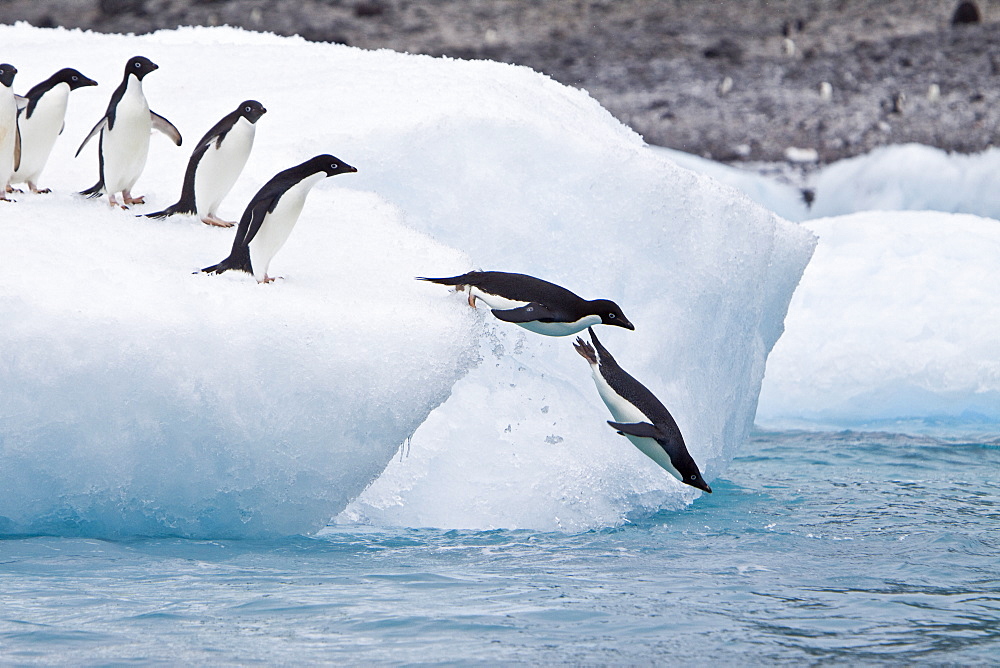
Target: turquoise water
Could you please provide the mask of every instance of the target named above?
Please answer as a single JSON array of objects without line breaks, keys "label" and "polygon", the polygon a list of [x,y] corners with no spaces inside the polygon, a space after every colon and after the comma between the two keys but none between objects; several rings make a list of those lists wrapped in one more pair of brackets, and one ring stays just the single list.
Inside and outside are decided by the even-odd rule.
[{"label": "turquoise water", "polygon": [[9,538],[0,543],[0,664],[214,664],[423,663],[705,664],[709,663],[1000,664],[1000,439],[957,440],[870,433],[758,433],[707,495],[684,510],[636,519],[628,526],[578,534],[420,530],[333,526],[317,537],[265,542],[155,539],[118,542],[56,537]]}]

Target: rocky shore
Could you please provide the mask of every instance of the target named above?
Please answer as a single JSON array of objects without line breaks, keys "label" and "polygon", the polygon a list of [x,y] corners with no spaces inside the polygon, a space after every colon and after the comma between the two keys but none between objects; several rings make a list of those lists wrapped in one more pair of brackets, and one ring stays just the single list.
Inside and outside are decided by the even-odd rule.
[{"label": "rocky shore", "polygon": [[[484,58],[526,65],[567,84],[585,88],[609,110],[651,142],[728,162],[800,160],[824,163],[856,155],[890,143],[917,142],[959,152],[979,152],[992,144],[1000,117],[1000,0],[976,0],[974,15],[956,16],[957,0],[553,0],[538,3],[517,0],[131,0],[0,0],[0,23],[24,21],[41,26],[138,33],[186,25],[230,25],[350,45],[465,58]],[[16,64],[16,53],[1,56]]]}]

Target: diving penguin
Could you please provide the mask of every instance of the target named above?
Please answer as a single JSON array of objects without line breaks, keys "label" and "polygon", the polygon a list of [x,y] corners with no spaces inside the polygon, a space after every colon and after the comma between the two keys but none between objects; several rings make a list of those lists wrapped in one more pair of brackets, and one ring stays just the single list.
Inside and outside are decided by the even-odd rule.
[{"label": "diving penguin", "polygon": [[578,337],[574,345],[578,353],[589,362],[599,394],[615,419],[607,423],[625,436],[641,451],[678,480],[708,493],[712,492],[686,447],[682,434],[673,417],[658,399],[643,385],[620,367],[612,356],[599,341],[593,331],[588,329],[593,345]]},{"label": "diving penguin", "polygon": [[323,154],[314,157],[301,164],[278,173],[254,195],[241,217],[230,255],[218,264],[204,268],[202,272],[219,274],[229,270],[239,270],[252,274],[259,283],[271,283],[274,279],[267,274],[270,261],[287,239],[299,216],[309,191],[324,178],[340,174],[357,172],[357,169],[331,155]]},{"label": "diving penguin", "polygon": [[161,219],[176,214],[197,214],[204,224],[222,227],[232,227],[234,223],[220,219],[217,214],[220,205],[235,183],[246,163],[254,142],[256,122],[267,110],[256,100],[246,100],[235,110],[224,117],[203,136],[196,146],[189,160],[185,174],[179,201],[162,211],[151,213],[145,216]]},{"label": "diving penguin", "polygon": [[80,193],[92,197],[97,197],[103,192],[107,193],[111,206],[118,206],[115,198],[117,193],[122,192],[122,209],[132,204],[144,204],[144,198],[131,196],[131,190],[144,169],[148,155],[150,131],[156,129],[164,133],[179,147],[183,141],[177,128],[166,119],[150,110],[142,88],[142,79],[149,73],[157,69],[157,65],[145,57],[137,56],[130,59],[126,65],[123,79],[112,95],[106,113],[87,136],[76,153],[77,157],[90,139],[99,134],[99,180],[95,185]]},{"label": "diving penguin", "polygon": [[64,129],[69,93],[81,87],[96,86],[97,82],[85,76],[74,68],[64,68],[30,89],[23,99],[23,107],[19,109],[19,126],[21,134],[21,161],[11,180],[12,183],[26,183],[33,193],[49,193],[49,189],[39,189],[37,185],[40,176],[47,162],[57,137]]},{"label": "diving penguin", "polygon": [[17,70],[14,66],[5,63],[0,65],[0,201],[11,201],[6,196],[12,175],[18,167],[20,162],[20,138],[17,121],[18,111],[18,103],[15,98],[12,87]]},{"label": "diving penguin", "polygon": [[478,299],[487,304],[498,319],[516,324],[530,331],[549,336],[568,336],[596,324],[612,325],[635,330],[615,301],[601,299],[588,301],[560,286],[529,275],[494,271],[481,272],[473,271],[459,276],[444,278],[417,277],[418,279],[455,287],[457,292],[468,291],[468,304],[474,308]]}]

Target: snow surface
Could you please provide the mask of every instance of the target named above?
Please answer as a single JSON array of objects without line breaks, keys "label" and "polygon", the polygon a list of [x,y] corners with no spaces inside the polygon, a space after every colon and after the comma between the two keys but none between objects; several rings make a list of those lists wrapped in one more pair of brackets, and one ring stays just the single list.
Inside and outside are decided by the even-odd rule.
[{"label": "snow surface", "polygon": [[[344,520],[417,526],[576,529],[616,525],[627,517],[685,504],[699,493],[674,481],[611,429],[586,365],[567,340],[537,337],[468,308],[461,297],[413,276],[454,274],[474,267],[533,273],[586,296],[614,298],[637,327],[637,332],[602,330],[602,339],[623,366],[651,388],[674,413],[708,479],[718,476],[751,429],[766,357],[780,334],[788,301],[815,244],[814,237],[730,189],[654,153],[582,91],[565,87],[523,67],[375,52],[222,28],[187,28],[138,37],[37,29],[21,24],[0,27],[21,92],[62,66],[74,66],[101,84],[72,93],[66,127],[40,183],[56,190],[50,196],[21,195],[0,214],[5,281],[0,282],[0,375],[0,532],[111,535],[256,536],[314,532],[367,487],[411,433],[411,445],[343,515]],[[94,147],[72,160],[71,154],[104,109],[128,56],[145,54],[161,67],[143,82],[151,108],[176,124],[187,140],[181,149],[154,134],[148,166],[133,192],[146,195],[150,212],[175,201],[192,142],[239,101],[254,97],[267,107],[245,172],[219,214],[236,219],[252,193],[275,172],[324,151],[358,166],[359,174],[334,177],[315,188],[288,243],[271,265],[286,280],[260,287],[247,275],[192,275],[227,255],[233,234],[182,217],[155,222],[70,195],[96,180]]]}]

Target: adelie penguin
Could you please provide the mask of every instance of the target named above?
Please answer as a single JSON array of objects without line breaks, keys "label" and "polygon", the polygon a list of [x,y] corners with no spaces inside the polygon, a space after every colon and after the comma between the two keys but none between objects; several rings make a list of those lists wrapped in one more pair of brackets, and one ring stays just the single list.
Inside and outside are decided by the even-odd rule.
[{"label": "adelie penguin", "polygon": [[593,345],[578,337],[574,345],[577,351],[591,366],[593,377],[599,393],[615,420],[607,423],[629,439],[636,447],[679,481],[708,493],[712,492],[687,448],[680,430],[673,417],[652,392],[620,367],[590,328],[589,333]]},{"label": "adelie penguin", "polygon": [[21,101],[18,121],[21,134],[21,158],[19,166],[13,175],[11,183],[27,183],[32,193],[49,193],[49,189],[39,189],[37,184],[57,138],[63,131],[70,92],[82,87],[96,86],[97,82],[87,77],[74,68],[64,68],[30,89]]},{"label": "adelie penguin", "polygon": [[19,166],[21,150],[17,119],[17,111],[18,105],[12,88],[17,69],[11,65],[5,63],[0,65],[0,201],[11,201],[6,196],[12,175]]},{"label": "adelie penguin", "polygon": [[135,204],[144,203],[144,197],[133,197],[131,191],[142,172],[147,161],[151,129],[156,129],[164,133],[179,147],[183,140],[176,127],[163,117],[151,111],[143,91],[142,79],[159,67],[143,56],[137,56],[130,59],[126,65],[123,79],[112,95],[105,115],[97,123],[76,152],[77,157],[90,139],[99,134],[99,180],[95,185],[80,193],[92,197],[97,197],[103,192],[107,193],[111,206],[118,206],[115,195],[122,193],[122,208]]},{"label": "adelie penguin", "polygon": [[247,100],[212,127],[197,144],[189,160],[185,174],[180,198],[177,203],[161,211],[145,215],[160,219],[176,214],[196,214],[205,224],[222,227],[232,227],[235,223],[223,220],[218,217],[219,206],[231,189],[245,166],[254,142],[256,122],[267,111],[259,101]]},{"label": "adelie penguin", "polygon": [[357,172],[357,169],[331,155],[323,154],[314,157],[301,164],[278,173],[254,195],[241,217],[230,255],[220,263],[204,268],[202,272],[220,274],[228,270],[239,270],[252,274],[259,283],[269,283],[275,279],[267,275],[270,261],[287,239],[299,216],[308,193],[322,179],[340,174]]},{"label": "adelie penguin", "polygon": [[417,279],[455,287],[458,292],[467,291],[469,305],[474,308],[478,299],[487,304],[498,319],[518,325],[533,332],[549,336],[568,336],[597,324],[606,324],[635,330],[616,303],[607,299],[586,300],[565,288],[529,275],[494,271],[474,271],[462,275],[446,278],[433,278],[419,277]]}]

